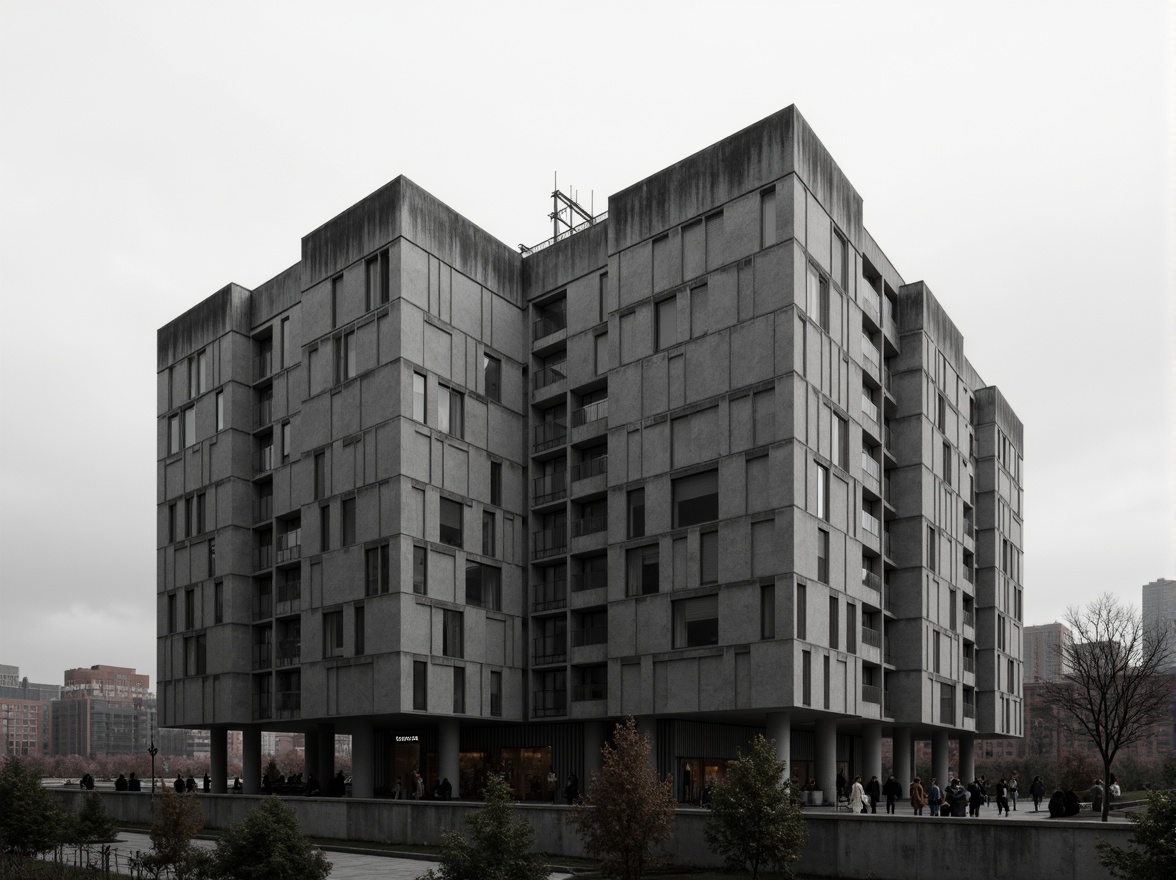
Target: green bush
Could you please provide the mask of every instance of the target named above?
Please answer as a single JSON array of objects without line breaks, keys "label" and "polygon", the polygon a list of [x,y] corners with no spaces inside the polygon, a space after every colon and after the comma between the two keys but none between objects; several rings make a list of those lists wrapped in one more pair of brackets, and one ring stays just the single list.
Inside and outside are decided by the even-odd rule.
[{"label": "green bush", "polygon": [[0,851],[9,856],[24,858],[38,855],[54,849],[64,842],[69,830],[69,818],[51,794],[43,787],[39,773],[33,766],[19,758],[8,758],[0,769]]},{"label": "green bush", "polygon": [[210,875],[221,880],[325,880],[333,867],[322,853],[315,848],[302,832],[293,808],[287,807],[278,797],[266,797],[242,822],[232,826],[221,835],[211,856]]},{"label": "green bush", "polygon": [[1152,791],[1147,794],[1148,804],[1146,808],[1128,813],[1129,820],[1135,824],[1130,837],[1135,849],[1122,849],[1100,839],[1096,844],[1101,863],[1113,876],[1129,880],[1170,880],[1176,876],[1176,793],[1169,791]]},{"label": "green bush", "polygon": [[117,823],[111,813],[103,805],[101,796],[93,791],[84,796],[81,809],[73,818],[71,838],[73,843],[84,844],[115,839],[117,833]]}]

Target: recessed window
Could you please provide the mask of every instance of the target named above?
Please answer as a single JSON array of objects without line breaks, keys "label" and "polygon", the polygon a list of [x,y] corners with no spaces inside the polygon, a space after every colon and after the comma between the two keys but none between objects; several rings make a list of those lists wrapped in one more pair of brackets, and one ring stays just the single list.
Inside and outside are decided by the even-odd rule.
[{"label": "recessed window", "polygon": [[490,503],[496,506],[502,507],[502,465],[498,462],[490,462]]},{"label": "recessed window", "polygon": [[831,421],[832,435],[831,451],[832,451],[833,464],[844,469],[848,469],[848,421],[834,414]]},{"label": "recessed window", "polygon": [[463,612],[445,609],[443,613],[442,654],[447,657],[458,658],[464,658],[464,621]]},{"label": "recessed window", "polygon": [[427,549],[423,547],[414,545],[413,550],[413,593],[423,595],[427,595]]},{"label": "recessed window", "polygon": [[936,572],[936,534],[933,527],[927,526],[927,566],[932,572]]},{"label": "recessed window", "polygon": [[816,469],[817,495],[817,517],[828,522],[830,517],[829,510],[829,472],[827,467],[817,464]]},{"label": "recessed window", "polygon": [[169,417],[169,435],[168,454],[174,454],[178,452],[182,449],[181,440],[181,415],[177,413]]},{"label": "recessed window", "polygon": [[656,305],[656,318],[657,350],[661,350],[676,344],[678,340],[677,315],[677,302],[675,296],[660,301]]},{"label": "recessed window", "polygon": [[281,425],[281,439],[282,447],[281,451],[283,464],[290,461],[292,450],[292,431],[291,422],[287,421]]},{"label": "recessed window", "polygon": [[428,707],[427,696],[427,663],[423,661],[413,661],[413,710],[426,711]]},{"label": "recessed window", "polygon": [[368,548],[365,552],[365,595],[370,596],[389,592],[390,586],[390,572],[389,547],[386,543],[380,546]]},{"label": "recessed window", "polygon": [[314,497],[316,500],[324,498],[327,494],[325,452],[319,452],[314,455]]},{"label": "recessed window", "polygon": [[839,603],[837,597],[829,597],[829,620],[828,639],[829,647],[835,650],[839,648]]},{"label": "recessed window", "polygon": [[177,539],[177,530],[178,512],[176,503],[170,503],[168,506],[168,543],[174,543]]},{"label": "recessed window", "polygon": [[175,593],[172,593],[167,596],[167,632],[170,634],[177,632],[177,598]]},{"label": "recessed window", "polygon": [[795,600],[795,609],[796,617],[795,630],[797,639],[807,640],[807,586],[801,582],[796,585]]},{"label": "recessed window", "polygon": [[465,671],[464,667],[453,667],[453,712],[456,714],[465,714]]},{"label": "recessed window", "polygon": [[445,386],[439,385],[437,394],[438,406],[438,418],[437,425],[438,429],[460,439],[464,436],[464,419],[463,394]]},{"label": "recessed window", "polygon": [[439,526],[439,542],[460,548],[463,543],[463,517],[462,504],[447,498],[441,498],[439,506],[440,521]]},{"label": "recessed window", "polygon": [[673,480],[673,508],[674,520],[673,527],[678,528],[711,521],[718,519],[718,503],[717,470],[713,470]]},{"label": "recessed window", "polygon": [[330,548],[330,537],[331,533],[330,524],[330,504],[325,504],[320,507],[320,552],[327,552]]},{"label": "recessed window", "polygon": [[356,332],[352,330],[335,337],[335,382],[339,383],[351,379],[357,374],[356,349]]},{"label": "recessed window", "polygon": [[501,573],[499,568],[471,562],[466,564],[466,604],[487,609],[493,611],[501,611]]},{"label": "recessed window", "polygon": [[496,557],[496,515],[491,511],[483,511],[482,518],[482,555],[490,557]]},{"label": "recessed window", "polygon": [[215,396],[216,428],[217,431],[223,430],[225,426],[224,391],[218,391]]},{"label": "recessed window", "polygon": [[413,419],[422,424],[426,422],[426,376],[413,372]]},{"label": "recessed window", "polygon": [[848,248],[846,240],[839,234],[835,232],[833,236],[831,265],[834,281],[844,290],[846,286],[848,259]]},{"label": "recessed window", "polygon": [[673,604],[674,648],[700,647],[718,644],[718,595],[712,595],[676,601]]},{"label": "recessed window", "polygon": [[952,452],[950,444],[943,442],[943,463],[942,478],[946,485],[950,486],[952,483]]},{"label": "recessed window", "polygon": [[824,331],[829,331],[829,298],[828,281],[811,262],[808,266],[806,290],[806,311],[810,319],[818,323]]},{"label": "recessed window", "polygon": [[367,260],[365,264],[365,304],[367,311],[379,305],[388,303],[390,298],[389,252],[385,250],[379,254]]},{"label": "recessed window", "polygon": [[183,412],[184,444],[185,448],[192,446],[196,443],[196,428],[195,407],[188,407]]},{"label": "recessed window", "polygon": [[710,324],[708,286],[704,284],[694,288],[690,292],[690,311],[691,321],[690,334],[692,338],[704,335],[711,329]]},{"label": "recessed window", "polygon": [[659,549],[656,544],[628,550],[626,556],[626,592],[628,596],[636,596],[653,594],[659,592]]},{"label": "recessed window", "polygon": [[342,610],[323,613],[323,659],[343,656],[343,617]]},{"label": "recessed window", "polygon": [[502,675],[501,671],[491,671],[490,676],[490,715],[494,717],[501,717],[502,713]]},{"label": "recessed window", "polygon": [[776,193],[774,187],[760,192],[761,248],[766,248],[775,244],[777,240],[776,223]]},{"label": "recessed window", "polygon": [[192,588],[185,591],[185,629],[192,629],[196,626],[195,613],[195,592]]},{"label": "recessed window", "polygon": [[817,544],[817,579],[822,583],[828,583],[829,571],[829,532],[822,529],[818,529]]},{"label": "recessed window", "polygon": [[341,508],[342,530],[342,545],[347,546],[356,543],[356,498],[347,498],[342,501]]},{"label": "recessed window", "polygon": [[484,395],[491,400],[501,401],[501,361],[497,358],[484,353],[483,363],[484,379]]},{"label": "recessed window", "polygon": [[628,491],[627,497],[627,537],[632,538],[645,536],[645,491],[643,487]]},{"label": "recessed window", "polygon": [[761,639],[775,639],[775,586],[771,584],[761,586],[760,608],[761,618]]},{"label": "recessed window", "polygon": [[354,652],[355,656],[362,656],[365,652],[366,633],[365,612],[365,608],[361,605],[357,605],[354,609]]},{"label": "recessed window", "polygon": [[812,706],[812,689],[811,685],[812,673],[811,651],[802,651],[802,704],[806,706]]},{"label": "recessed window", "polygon": [[718,583],[718,570],[719,536],[717,530],[700,533],[700,584]]}]

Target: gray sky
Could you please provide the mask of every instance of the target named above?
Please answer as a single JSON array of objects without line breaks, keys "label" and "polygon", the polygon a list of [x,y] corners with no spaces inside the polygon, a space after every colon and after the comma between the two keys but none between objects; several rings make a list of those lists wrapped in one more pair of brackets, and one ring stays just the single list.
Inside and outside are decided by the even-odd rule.
[{"label": "gray sky", "polygon": [[999,385],[1026,425],[1026,624],[1046,623],[1105,589],[1138,603],[1142,583],[1174,574],[1173,307],[1173,79],[1174,7],[1170,2],[800,3],[238,3],[0,2],[0,663],[18,664],[33,681],[61,682],[63,669],[100,663],[133,666],[155,677],[155,330],[230,281],[253,287],[299,260],[300,237],[401,172],[511,246],[547,238],[553,173],[603,210],[608,195],[794,102],[865,200],[865,224],[907,281],[925,280],[964,334],[966,354],[987,382]]}]

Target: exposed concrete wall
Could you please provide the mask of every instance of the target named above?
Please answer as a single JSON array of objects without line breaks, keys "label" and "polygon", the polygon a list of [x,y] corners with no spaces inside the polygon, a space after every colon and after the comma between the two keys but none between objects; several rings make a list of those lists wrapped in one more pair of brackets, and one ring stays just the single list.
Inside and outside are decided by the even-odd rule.
[{"label": "exposed concrete wall", "polygon": [[[888,880],[939,880],[947,873],[954,880],[983,880],[1015,876],[1048,877],[1052,880],[1100,880],[1106,875],[1097,858],[1095,843],[1099,837],[1117,846],[1128,847],[1131,826],[1122,823],[1096,824],[1086,821],[1014,821],[999,819],[932,819],[928,817],[858,816],[829,813],[806,814],[809,842],[794,870],[810,877],[873,877]],[[303,833],[317,837],[400,844],[438,844],[445,829],[465,829],[465,816],[479,806],[466,803],[387,801],[349,799],[293,798],[284,801],[295,808]],[[567,807],[519,804],[516,812],[536,828],[536,848],[553,855],[585,857],[580,837],[566,825]],[[706,848],[704,828],[710,814],[700,809],[679,809],[669,849],[675,862],[717,866],[721,861]],[[252,796],[199,794],[207,830],[220,830],[243,820],[260,800]],[[120,823],[150,823],[151,795],[101,792],[103,804]],[[55,791],[70,809],[80,810],[83,792]]]}]

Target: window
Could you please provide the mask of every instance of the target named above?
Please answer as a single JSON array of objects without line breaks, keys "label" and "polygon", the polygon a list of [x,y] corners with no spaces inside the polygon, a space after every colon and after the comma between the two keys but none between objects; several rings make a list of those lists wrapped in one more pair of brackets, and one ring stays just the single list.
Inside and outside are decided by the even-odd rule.
[{"label": "window", "polygon": [[851,603],[847,603],[846,608],[846,649],[849,654],[856,654],[857,644],[857,606]]},{"label": "window", "polygon": [[338,326],[342,303],[343,285],[343,276],[341,275],[332,279],[331,288],[331,327],[333,328]]},{"label": "window", "polygon": [[362,656],[365,652],[365,609],[363,605],[357,605],[354,609],[354,652],[355,656]]},{"label": "window", "polygon": [[837,597],[829,597],[829,618],[828,641],[829,647],[835,650],[839,649],[839,603]]},{"label": "window", "polygon": [[460,548],[463,543],[463,516],[461,503],[445,498],[441,498],[439,504],[440,521],[439,526],[439,542]]},{"label": "window", "polygon": [[927,531],[927,566],[932,572],[936,572],[936,537],[934,528],[928,526]]},{"label": "window", "polygon": [[830,658],[826,654],[823,658],[823,699],[824,709],[828,710],[830,707],[830,677]]},{"label": "window", "polygon": [[427,552],[426,548],[414,545],[413,550],[413,593],[421,595],[427,595]]},{"label": "window", "polygon": [[606,298],[607,292],[607,273],[600,273],[598,280],[597,317],[598,322],[604,321],[607,314]]},{"label": "window", "polygon": [[676,298],[670,297],[655,304],[656,314],[656,350],[662,350],[676,344],[678,340]]},{"label": "window", "polygon": [[445,386],[439,385],[437,394],[438,408],[438,419],[437,426],[440,430],[458,438],[463,438],[463,395]]},{"label": "window", "polygon": [[832,431],[832,439],[831,448],[833,464],[844,469],[848,469],[848,421],[834,414],[831,425]]},{"label": "window", "polygon": [[957,603],[958,595],[956,590],[952,589],[949,592],[949,623],[950,627],[953,631],[957,631]]},{"label": "window", "polygon": [[711,595],[677,601],[673,603],[674,648],[700,647],[718,644],[718,595]]},{"label": "window", "polygon": [[215,396],[216,430],[221,432],[225,427],[224,392],[219,390]]},{"label": "window", "polygon": [[185,630],[193,629],[196,625],[195,606],[195,592],[192,588],[185,591]]},{"label": "window", "polygon": [[282,318],[280,325],[280,348],[279,355],[281,359],[280,366],[287,367],[291,365],[293,359],[290,344],[290,318]]},{"label": "window", "polygon": [[177,600],[175,592],[167,595],[167,632],[170,634],[177,632]]},{"label": "window", "polygon": [[834,281],[844,290],[846,286],[848,259],[847,241],[839,234],[834,231],[831,261],[831,267]]},{"label": "window", "polygon": [[289,462],[291,456],[292,438],[292,433],[291,422],[287,421],[282,424],[281,429],[281,441],[282,447],[281,452],[283,464]]},{"label": "window", "polygon": [[822,529],[818,529],[817,550],[817,579],[822,583],[828,583],[829,573],[829,532]]},{"label": "window", "polygon": [[713,470],[673,480],[673,501],[674,527],[678,528],[718,519],[718,507],[717,470]]},{"label": "window", "polygon": [[389,555],[389,546],[385,544],[377,547],[368,548],[365,552],[365,595],[370,596],[389,592],[390,586]]},{"label": "window", "polygon": [[502,465],[498,462],[490,462],[490,503],[496,506],[502,507]]},{"label": "window", "polygon": [[952,454],[950,444],[944,441],[943,446],[943,467],[942,478],[946,485],[951,486],[952,482],[952,475],[951,458]]},{"label": "window", "polygon": [[195,444],[196,440],[196,428],[195,407],[188,407],[183,412],[184,444],[185,448],[189,447]]},{"label": "window", "polygon": [[186,676],[207,674],[207,647],[205,634],[186,638],[184,642],[184,672]]},{"label": "window", "polygon": [[719,536],[717,531],[710,531],[700,534],[700,584],[718,583],[718,570]]},{"label": "window", "polygon": [[347,546],[356,542],[356,499],[352,497],[343,500],[341,504],[342,534],[342,546]]},{"label": "window", "polygon": [[766,248],[775,244],[777,240],[776,223],[776,193],[774,187],[760,192],[761,244],[761,248]]},{"label": "window", "polygon": [[208,390],[209,386],[209,382],[208,359],[206,351],[202,351],[197,354],[196,359],[197,386],[196,391],[201,394]]},{"label": "window", "polygon": [[494,513],[490,511],[483,511],[482,518],[482,555],[490,557],[496,557],[496,518]]},{"label": "window", "polygon": [[932,671],[937,674],[941,673],[941,634],[937,631],[933,633],[933,642]]},{"label": "window", "polygon": [[628,491],[627,499],[627,537],[632,538],[645,536],[645,492],[643,487]]},{"label": "window", "polygon": [[315,500],[324,498],[327,494],[326,475],[325,452],[319,452],[314,455],[314,496]]},{"label": "window", "polygon": [[798,583],[796,587],[796,599],[795,603],[796,621],[796,639],[807,640],[807,589],[806,585],[802,583]]},{"label": "window", "polygon": [[447,657],[458,658],[464,658],[464,623],[463,612],[445,609],[443,613],[442,642],[442,654]]},{"label": "window", "polygon": [[426,423],[426,376],[413,372],[413,419],[421,423]]},{"label": "window", "polygon": [[761,600],[760,604],[761,622],[761,640],[775,639],[775,586],[771,584],[761,585]]},{"label": "window", "polygon": [[195,500],[194,496],[188,496],[184,501],[184,506],[185,514],[184,518],[185,538],[189,538],[196,534],[195,527]]},{"label": "window", "polygon": [[390,295],[389,272],[389,255],[387,249],[379,254],[367,260],[365,264],[365,304],[367,311],[379,305],[389,303]]},{"label": "window", "polygon": [[330,504],[320,506],[320,552],[327,552],[330,548]]},{"label": "window", "polygon": [[453,712],[456,714],[465,714],[465,671],[464,667],[453,667]]},{"label": "window", "polygon": [[494,717],[500,717],[502,714],[502,673],[499,671],[490,671],[490,715]]},{"label": "window", "polygon": [[937,422],[939,430],[942,432],[946,432],[946,399],[941,393],[938,397],[938,417]]},{"label": "window", "polygon": [[168,506],[168,543],[174,543],[177,539],[177,505],[171,502]]},{"label": "window", "polygon": [[690,313],[691,319],[690,336],[695,337],[706,334],[710,330],[708,286],[704,284],[694,288],[690,292]]},{"label": "window", "polygon": [[498,568],[474,562],[467,562],[466,569],[466,604],[487,609],[493,611],[501,611],[501,574]]},{"label": "window", "polygon": [[810,319],[818,323],[824,331],[829,331],[829,297],[828,280],[820,274],[815,265],[809,263],[807,278],[806,311]]},{"label": "window", "polygon": [[427,663],[423,661],[413,661],[413,710],[427,711]]},{"label": "window", "polygon": [[706,246],[702,221],[698,220],[682,227],[681,243],[682,251],[682,280],[688,280],[702,274],[706,269]]},{"label": "window", "polygon": [[497,358],[484,353],[483,363],[484,375],[484,394],[489,400],[501,401],[501,361]]},{"label": "window", "polygon": [[653,594],[659,592],[659,549],[656,544],[627,550],[626,558],[626,587],[628,596],[636,596]]},{"label": "window", "polygon": [[178,413],[169,417],[169,436],[168,451],[170,455],[181,451],[181,415]]},{"label": "window", "polygon": [[343,615],[341,610],[323,613],[323,659],[343,656]]},{"label": "window", "polygon": [[812,706],[811,683],[812,674],[811,669],[811,651],[802,651],[802,705],[808,706]]},{"label": "window", "polygon": [[817,495],[817,517],[825,521],[829,521],[830,517],[829,510],[829,472],[827,467],[817,464],[816,469]]}]

